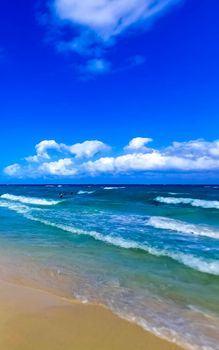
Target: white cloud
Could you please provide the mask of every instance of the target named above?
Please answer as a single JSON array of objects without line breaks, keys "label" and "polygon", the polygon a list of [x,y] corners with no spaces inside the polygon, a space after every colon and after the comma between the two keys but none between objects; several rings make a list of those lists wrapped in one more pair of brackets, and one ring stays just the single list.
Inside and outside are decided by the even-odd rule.
[{"label": "white cloud", "polygon": [[[78,66],[82,71],[86,70],[93,74],[105,73],[109,71],[110,67],[109,62],[103,59],[107,49],[112,46],[118,41],[117,38],[130,29],[144,28],[148,26],[154,18],[160,15],[171,6],[183,0],[51,0],[52,4],[52,13],[55,14],[56,19],[55,23],[59,26],[59,38],[55,44],[59,52],[68,51],[73,51],[81,55],[89,57],[86,63]],[[145,58],[140,55],[135,55],[129,58],[129,62],[130,66],[139,65],[145,63]],[[74,34],[68,35],[68,39],[63,35],[65,26],[74,29]]]},{"label": "white cloud", "polygon": [[75,144],[71,146],[67,146],[68,151],[73,154],[78,158],[85,157],[89,158],[94,156],[99,153],[103,151],[107,151],[111,148],[102,142],[97,140],[93,140],[91,141],[87,141],[80,143]]},{"label": "white cloud", "polygon": [[104,41],[106,41],[113,37],[117,36],[131,26],[138,23],[143,23],[176,2],[176,0],[100,0],[55,0],[54,5],[56,13],[59,18],[75,25],[79,25],[83,28],[88,28]]},{"label": "white cloud", "polygon": [[57,161],[51,162],[45,162],[40,165],[38,170],[40,171],[38,172],[45,176],[49,175],[62,176],[73,176],[77,174],[77,169],[74,168],[74,162],[69,158],[64,158],[66,159],[61,159]]},{"label": "white cloud", "polygon": [[[58,176],[62,177],[89,176],[96,176],[106,174],[115,175],[113,174],[121,175],[128,174],[145,173],[149,171],[158,172],[162,171],[171,172],[188,172],[192,173],[201,171],[208,172],[208,171],[219,172],[219,140],[209,142],[201,139],[185,142],[176,142],[165,148],[156,149],[145,146],[153,140],[151,138],[137,137],[130,141],[123,151],[120,152],[118,156],[98,156],[99,152],[111,149],[100,141],[95,140],[91,141],[87,141],[69,146],[63,144],[59,144],[54,141],[44,141],[40,143],[35,147],[37,152],[37,162],[31,160],[27,157],[26,165],[17,163],[10,165],[4,169],[5,174],[9,176],[20,177],[29,177]],[[59,158],[55,155],[47,154],[50,147],[58,151]],[[69,157],[62,157],[68,152]]]},{"label": "white cloud", "polygon": [[214,160],[207,157],[203,157],[195,159],[188,159],[183,157],[175,156],[168,156],[157,151],[154,151],[150,153],[134,153],[120,156],[116,157],[107,157],[101,158],[97,160],[88,162],[83,164],[84,171],[92,175],[96,175],[101,173],[122,174],[126,174],[135,172],[158,171],[190,171],[213,170],[219,170],[219,160]]},{"label": "white cloud", "polygon": [[18,176],[19,172],[20,172],[21,168],[19,164],[15,163],[15,164],[10,165],[5,168],[4,171],[6,175],[11,176]]},{"label": "white cloud", "polygon": [[54,140],[43,140],[35,146],[36,154],[37,155],[25,157],[27,158],[24,159],[29,162],[39,162],[43,160],[48,160],[52,159],[48,152],[50,150],[54,150],[58,152],[59,153],[69,153],[74,155],[78,158],[83,157],[89,158],[102,151],[106,151],[110,149],[109,148],[108,146],[102,142],[97,140],[85,141],[84,142],[71,145],[67,145],[63,143],[58,143]]},{"label": "white cloud", "polygon": [[35,146],[36,154],[37,155],[26,157],[25,159],[30,162],[37,162],[41,160],[42,159],[50,159],[48,152],[49,149],[58,150],[58,151],[60,150],[60,146],[56,141],[52,140],[43,140]]},{"label": "white cloud", "polygon": [[145,145],[153,141],[154,140],[150,138],[136,137],[131,140],[128,145],[124,147],[124,150],[128,152],[137,152],[135,151],[143,152],[147,152],[149,150]]},{"label": "white cloud", "polygon": [[208,142],[202,139],[197,139],[199,140],[195,140],[187,142],[173,142],[172,146],[167,149],[167,153],[170,154],[181,154],[185,157],[188,158],[192,158],[195,156],[199,156],[199,157],[203,156],[215,157],[219,157],[219,140],[214,141],[212,142]]}]

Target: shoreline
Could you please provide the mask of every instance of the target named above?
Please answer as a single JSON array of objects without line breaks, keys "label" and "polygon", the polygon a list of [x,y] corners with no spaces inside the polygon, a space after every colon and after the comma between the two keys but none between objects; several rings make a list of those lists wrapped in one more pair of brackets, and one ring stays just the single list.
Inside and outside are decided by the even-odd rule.
[{"label": "shoreline", "polygon": [[10,350],[51,350],[70,350],[74,349],[81,350],[143,350],[147,349],[160,350],[180,350],[184,349],[175,344],[162,339],[144,330],[139,326],[129,321],[122,319],[103,306],[94,304],[86,304],[74,299],[70,300],[64,297],[57,296],[49,292],[20,284],[8,282],[0,279],[0,348]]}]

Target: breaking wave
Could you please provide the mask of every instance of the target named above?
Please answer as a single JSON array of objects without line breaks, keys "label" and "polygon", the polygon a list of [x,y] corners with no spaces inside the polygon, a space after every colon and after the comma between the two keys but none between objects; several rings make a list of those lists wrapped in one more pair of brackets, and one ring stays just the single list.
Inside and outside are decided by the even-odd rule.
[{"label": "breaking wave", "polygon": [[113,187],[107,186],[103,188],[105,189],[103,190],[114,190],[127,188],[124,186],[115,186]]},{"label": "breaking wave", "polygon": [[91,194],[95,192],[96,191],[89,191],[81,190],[76,193],[80,195],[85,194]]},{"label": "breaking wave", "polygon": [[22,196],[12,195],[7,193],[2,195],[1,194],[0,198],[9,200],[14,202],[18,202],[26,204],[39,205],[46,206],[55,205],[61,202],[59,201],[49,200],[41,198],[31,197]]},{"label": "breaking wave", "polygon": [[208,225],[191,224],[178,220],[168,218],[164,217],[160,217],[152,216],[154,217],[150,217],[146,224],[147,225],[153,227],[157,229],[163,229],[177,232],[187,234],[192,234],[198,236],[202,236],[217,239],[219,239],[219,230],[215,229],[215,230],[207,226]]},{"label": "breaking wave", "polygon": [[141,244],[132,240],[127,240],[123,238],[116,236],[109,235],[105,235],[96,231],[89,231],[80,229],[70,226],[59,224],[54,223],[46,220],[42,220],[28,215],[29,218],[33,220],[38,221],[46,225],[57,228],[70,233],[82,235],[90,236],[97,240],[104,242],[108,244],[127,249],[137,249],[145,251],[152,255],[164,257],[168,257],[177,261],[195,270],[206,273],[210,274],[219,275],[219,261],[214,260],[210,261],[207,261],[201,258],[194,256],[190,254],[172,252],[165,249],[160,249],[154,248],[146,244]]},{"label": "breaking wave", "polygon": [[160,257],[168,257],[193,269],[197,271],[215,275],[219,275],[219,261],[211,259],[212,260],[206,260],[203,258],[194,256],[190,254],[172,251],[170,249],[166,248],[161,249],[153,247],[146,243],[140,243],[130,239],[125,239],[121,237],[109,234],[106,235],[96,231],[92,230],[91,231],[87,230],[79,229],[76,227],[61,224],[57,223],[44,219],[39,216],[34,216],[34,212],[44,211],[43,209],[30,207],[17,203],[4,200],[0,202],[0,207],[4,207],[23,215],[27,219],[67,232],[74,234],[81,235],[89,236],[97,240],[120,248],[129,249],[135,249],[144,251],[152,255]]},{"label": "breaking wave", "polygon": [[207,209],[219,209],[219,201],[204,200],[200,199],[188,198],[167,197],[166,197],[159,196],[155,198],[155,201],[162,203],[169,204],[188,204],[195,207],[199,207]]}]

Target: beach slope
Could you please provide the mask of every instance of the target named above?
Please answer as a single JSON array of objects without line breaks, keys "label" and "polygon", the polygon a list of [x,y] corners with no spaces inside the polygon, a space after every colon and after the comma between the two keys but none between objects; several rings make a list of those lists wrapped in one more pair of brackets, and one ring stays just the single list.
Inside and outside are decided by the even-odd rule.
[{"label": "beach slope", "polygon": [[143,330],[139,327],[129,322],[119,318],[102,306],[87,304],[86,305],[76,301],[70,301],[52,294],[32,288],[0,281],[0,349],[11,350],[85,350],[144,350],[148,349],[159,350],[180,350],[178,346],[163,340]]}]

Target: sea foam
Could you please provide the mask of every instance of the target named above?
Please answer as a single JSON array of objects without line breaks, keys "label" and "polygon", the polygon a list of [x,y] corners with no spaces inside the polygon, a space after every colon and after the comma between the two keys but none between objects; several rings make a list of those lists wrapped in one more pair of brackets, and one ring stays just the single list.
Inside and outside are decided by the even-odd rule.
[{"label": "sea foam", "polygon": [[85,194],[91,194],[95,192],[96,191],[89,191],[81,190],[76,193],[80,195]]},{"label": "sea foam", "polygon": [[219,275],[219,262],[215,260],[207,261],[201,258],[188,254],[177,252],[173,252],[166,249],[158,249],[150,246],[146,244],[142,244],[132,240],[128,240],[117,236],[105,235],[99,232],[95,231],[91,231],[79,229],[71,226],[59,224],[37,217],[37,218],[29,214],[25,214],[25,217],[35,221],[41,222],[41,223],[61,230],[67,232],[80,235],[84,235],[89,236],[97,240],[120,248],[129,249],[135,249],[142,250],[152,255],[164,257],[168,257],[185,265],[186,266],[198,271],[206,273],[215,275]]},{"label": "sea foam", "polygon": [[158,202],[168,204],[188,204],[195,207],[199,207],[207,209],[219,209],[219,201],[204,200],[200,199],[188,198],[178,197],[180,198],[174,197],[165,197],[159,196],[154,199]]},{"label": "sea foam", "polygon": [[29,209],[26,205],[18,204],[11,202],[10,202],[3,200],[4,201],[0,201],[0,207],[6,208],[16,212],[19,214],[26,214],[29,210]]},{"label": "sea foam", "polygon": [[146,224],[147,225],[153,227],[157,229],[163,229],[177,232],[185,234],[190,234],[198,236],[203,236],[216,239],[219,239],[219,230],[211,228],[206,225],[192,224],[187,223],[180,220],[177,220],[165,217],[160,217],[152,216],[154,217],[150,217]]},{"label": "sea foam", "polygon": [[33,197],[19,196],[6,193],[6,194],[1,195],[0,198],[9,200],[14,202],[18,202],[26,204],[38,205],[47,206],[51,205],[55,205],[61,202],[59,201],[50,200],[39,198]]},{"label": "sea foam", "polygon": [[86,230],[80,229],[76,227],[60,224],[39,217],[41,216],[34,216],[34,211],[44,211],[43,209],[31,207],[17,203],[4,200],[0,202],[0,207],[5,207],[22,215],[27,219],[67,232],[74,234],[81,235],[89,236],[97,240],[120,248],[127,249],[136,249],[144,251],[152,255],[160,257],[168,257],[185,265],[186,266],[198,271],[206,273],[215,275],[219,275],[219,261],[215,260],[206,260],[203,258],[184,253],[173,251],[166,248],[161,249],[152,247],[148,244],[144,243],[139,243],[133,240],[129,239],[125,239],[121,237],[109,234],[105,235],[97,231],[91,230]]},{"label": "sea foam", "polygon": [[103,190],[114,190],[127,188],[124,186],[115,186],[113,187],[107,186],[103,188],[105,189]]}]

